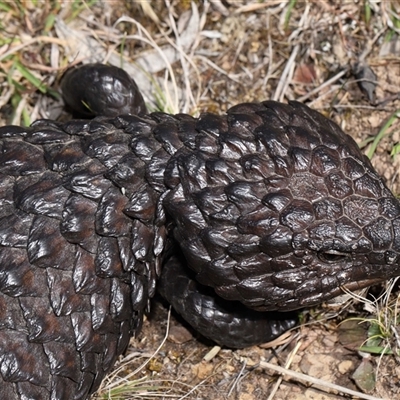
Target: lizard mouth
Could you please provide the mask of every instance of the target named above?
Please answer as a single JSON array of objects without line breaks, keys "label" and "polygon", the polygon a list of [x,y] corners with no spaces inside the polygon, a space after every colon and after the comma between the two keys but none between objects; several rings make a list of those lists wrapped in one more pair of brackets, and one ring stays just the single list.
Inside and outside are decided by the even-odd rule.
[{"label": "lizard mouth", "polygon": [[344,285],[339,288],[339,289],[342,293],[348,291],[352,292],[355,291],[366,288],[366,287],[374,285],[379,283],[383,281],[385,279],[374,278],[376,279],[367,279],[355,282],[352,282]]},{"label": "lizard mouth", "polygon": [[322,302],[330,300],[334,298],[348,293],[349,292],[356,292],[367,287],[372,286],[376,284],[381,283],[384,279],[375,278],[373,279],[366,279],[348,283],[344,285],[334,288],[321,296],[313,296],[308,298],[301,301],[301,307],[308,307],[313,306]]}]

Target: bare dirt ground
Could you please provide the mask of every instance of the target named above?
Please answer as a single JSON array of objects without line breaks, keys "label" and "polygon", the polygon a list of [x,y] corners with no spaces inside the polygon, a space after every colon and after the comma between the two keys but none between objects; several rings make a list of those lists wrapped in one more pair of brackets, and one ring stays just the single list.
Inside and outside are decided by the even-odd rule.
[{"label": "bare dirt ground", "polygon": [[[400,194],[399,157],[390,155],[400,140],[400,121],[393,113],[400,108],[400,1],[323,1],[295,2],[235,0],[195,1],[77,1],[32,1],[0,2],[0,123],[28,123],[39,118],[64,118],[61,100],[54,97],[47,87],[57,88],[58,79],[68,65],[80,62],[107,62],[123,67],[136,78],[151,109],[197,114],[206,110],[220,113],[240,102],[269,99],[302,101],[334,120],[359,143],[366,153],[372,152],[372,162],[394,193]],[[255,347],[234,351],[222,348],[210,361],[204,359],[213,346],[189,332],[172,316],[167,340],[163,343],[168,323],[168,309],[156,301],[140,336],[132,340],[129,350],[99,391],[97,399],[171,398],[186,399],[335,399],[352,398],[341,390],[327,388],[329,382],[357,391],[366,398],[400,399],[400,368],[398,357],[357,351],[368,335],[361,326],[338,325],[347,317],[367,315],[361,305],[340,306],[334,309],[323,306],[303,312],[304,324],[272,348]],[[316,386],[298,377],[279,375],[265,363],[288,367],[292,371],[321,379],[326,383]],[[396,351],[397,326],[386,327],[387,342]],[[373,140],[387,123],[388,127],[376,147],[372,148]],[[354,375],[356,370],[361,371],[361,380]]]}]

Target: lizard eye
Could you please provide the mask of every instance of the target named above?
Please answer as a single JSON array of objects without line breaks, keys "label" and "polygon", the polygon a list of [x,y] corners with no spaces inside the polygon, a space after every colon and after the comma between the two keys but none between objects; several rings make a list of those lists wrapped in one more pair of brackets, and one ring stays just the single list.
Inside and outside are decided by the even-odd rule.
[{"label": "lizard eye", "polygon": [[333,250],[328,250],[330,251],[320,252],[318,253],[318,257],[321,261],[329,264],[338,263],[346,260],[349,259],[349,255],[345,253],[343,253]]}]

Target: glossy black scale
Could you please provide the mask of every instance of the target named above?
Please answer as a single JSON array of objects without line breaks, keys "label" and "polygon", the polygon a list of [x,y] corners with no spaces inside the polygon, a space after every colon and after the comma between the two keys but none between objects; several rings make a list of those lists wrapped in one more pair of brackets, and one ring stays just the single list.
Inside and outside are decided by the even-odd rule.
[{"label": "glossy black scale", "polygon": [[[64,123],[37,120],[30,128],[6,126],[0,129],[0,399],[86,399],[95,391],[120,354],[124,352],[132,335],[139,333],[143,314],[160,278],[160,291],[185,319],[206,336],[223,345],[244,347],[272,339],[296,324],[294,310],[323,302],[341,293],[343,288],[356,289],[399,275],[400,225],[400,206],[351,138],[342,132],[336,124],[298,102],[283,104],[272,102],[239,104],[220,116],[206,113],[197,118],[186,115],[147,114],[142,98],[133,81],[122,71],[100,65],[90,65],[67,73],[63,85],[64,97],[83,114],[82,101],[100,116],[90,120],[74,120]],[[95,103],[79,92],[82,87],[89,87],[96,97]],[[109,101],[118,102],[118,109],[108,107]]]}]

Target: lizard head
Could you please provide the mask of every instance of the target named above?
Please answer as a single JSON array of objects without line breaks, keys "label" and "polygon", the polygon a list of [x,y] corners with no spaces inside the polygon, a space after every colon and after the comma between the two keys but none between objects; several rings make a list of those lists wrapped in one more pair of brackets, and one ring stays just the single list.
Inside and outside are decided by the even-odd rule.
[{"label": "lizard head", "polygon": [[362,288],[400,274],[399,258],[400,244],[400,205],[351,137],[347,135],[332,121],[303,105],[293,102],[288,105],[272,102],[265,102],[260,104],[243,104],[229,109],[226,116],[203,115],[196,124],[197,137],[173,155],[170,164],[169,192],[164,202],[168,214],[173,222],[175,238],[182,249],[188,264],[197,274],[197,280],[201,283],[213,287],[217,294],[228,300],[238,300],[250,307],[259,310],[291,310],[320,303],[341,294],[344,288],[351,290]]}]

